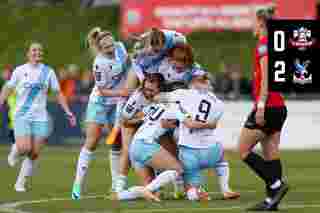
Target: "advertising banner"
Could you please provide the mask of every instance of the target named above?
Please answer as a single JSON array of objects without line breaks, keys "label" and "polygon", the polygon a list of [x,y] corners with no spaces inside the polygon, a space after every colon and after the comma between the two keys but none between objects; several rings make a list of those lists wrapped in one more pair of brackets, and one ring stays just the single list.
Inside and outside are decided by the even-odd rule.
[{"label": "advertising banner", "polygon": [[152,27],[157,27],[167,29],[174,29],[183,33],[188,33],[194,31],[219,31],[224,30],[243,31],[247,31],[252,29],[254,22],[254,14],[257,9],[277,5],[277,16],[281,17],[298,19],[315,17],[315,0],[296,1],[293,5],[291,0],[171,0],[167,1],[161,0],[121,0],[121,30],[122,36],[126,37],[131,34],[136,33],[140,33],[145,31]]},{"label": "advertising banner", "polygon": [[124,37],[131,33],[137,33],[142,32],[152,27],[158,27],[168,29],[175,29],[180,32],[187,33],[194,31],[208,31],[231,30],[249,30],[252,28],[254,21],[254,13],[256,9],[272,5],[272,0],[172,0],[168,1],[158,0],[123,0],[121,6],[122,7],[121,30]]}]

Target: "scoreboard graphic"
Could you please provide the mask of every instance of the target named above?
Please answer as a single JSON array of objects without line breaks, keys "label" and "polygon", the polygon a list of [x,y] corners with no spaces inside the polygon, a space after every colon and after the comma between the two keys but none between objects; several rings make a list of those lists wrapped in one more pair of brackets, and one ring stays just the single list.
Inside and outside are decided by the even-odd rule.
[{"label": "scoreboard graphic", "polygon": [[269,87],[273,91],[286,92],[290,91],[303,92],[308,92],[319,91],[320,85],[319,77],[320,67],[320,22],[315,20],[271,20],[267,23],[268,29],[268,77]]}]

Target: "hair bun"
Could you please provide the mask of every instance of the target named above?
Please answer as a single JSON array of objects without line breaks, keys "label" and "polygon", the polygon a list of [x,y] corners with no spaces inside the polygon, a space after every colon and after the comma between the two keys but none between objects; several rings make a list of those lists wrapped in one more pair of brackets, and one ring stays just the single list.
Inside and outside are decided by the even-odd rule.
[{"label": "hair bun", "polygon": [[266,12],[269,14],[267,15],[273,16],[275,12],[275,7],[273,6],[274,7],[270,7],[266,9]]},{"label": "hair bun", "polygon": [[94,39],[98,37],[98,36],[101,32],[101,28],[99,27],[94,27],[93,30],[92,28],[88,34],[88,38],[93,38]]}]

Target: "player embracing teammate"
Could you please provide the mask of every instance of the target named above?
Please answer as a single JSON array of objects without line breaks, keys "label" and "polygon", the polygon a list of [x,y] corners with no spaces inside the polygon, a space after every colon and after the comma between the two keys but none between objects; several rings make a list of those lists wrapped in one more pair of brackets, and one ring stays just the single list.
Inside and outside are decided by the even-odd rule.
[{"label": "player embracing teammate", "polygon": [[[122,140],[121,161],[118,150],[114,150],[112,159],[113,199],[122,200],[134,199],[143,196],[151,200],[160,201],[157,192],[163,186],[171,182],[182,187],[189,200],[208,199],[208,195],[201,190],[201,186],[205,184],[201,179],[203,169],[212,169],[216,171],[222,194],[224,199],[238,198],[240,194],[231,190],[229,186],[229,165],[225,159],[217,125],[223,113],[223,102],[209,91],[210,85],[207,72],[194,62],[192,48],[187,42],[185,36],[174,31],[154,29],[142,36],[139,41],[144,43],[143,48],[131,59],[122,43],[115,41],[110,32],[95,28],[89,34],[90,47],[95,57],[93,68],[95,76],[95,85],[90,96],[86,117],[87,125],[85,142],[79,155],[74,183],[72,189],[72,198],[76,200],[81,199],[85,179],[103,128],[111,129],[117,121],[120,125]],[[256,34],[259,40],[256,50],[256,69],[254,73],[254,93],[255,101],[254,108],[241,131],[239,147],[241,158],[266,184],[267,198],[261,202],[249,210],[277,210],[280,202],[288,190],[288,186],[283,179],[279,148],[281,130],[287,115],[287,111],[282,95],[268,90],[268,77],[266,21],[273,15],[271,10],[259,10],[256,16]],[[30,62],[24,66],[22,71],[15,71],[13,77],[0,95],[0,105],[8,95],[11,88],[18,87],[26,97],[17,114],[17,125],[15,132],[17,143],[13,147],[9,156],[9,164],[17,164],[19,155],[26,155],[16,186],[16,191],[25,191],[26,179],[33,174],[34,162],[40,153],[40,145],[46,141],[49,134],[47,114],[45,109],[46,93],[50,87],[58,93],[59,102],[63,107],[71,124],[75,126],[75,118],[62,97],[54,72],[41,62],[42,46],[34,43],[29,49],[28,55]],[[136,173],[140,178],[143,186],[127,188],[127,177],[130,166],[134,168]],[[25,116],[39,113],[31,107],[39,106],[45,120],[24,119]],[[251,150],[259,141],[262,145],[263,158]],[[123,108],[117,103],[127,101]],[[131,70],[127,68],[131,61]],[[28,139],[33,136],[34,142]],[[18,129],[19,125],[26,128]],[[47,83],[42,85],[40,80]],[[32,76],[37,74],[37,78]],[[29,80],[35,84],[30,84]],[[35,100],[36,105],[32,105]]]},{"label": "player embracing teammate", "polygon": [[[137,138],[141,132],[147,134],[155,150],[159,150],[159,144],[173,156],[178,159],[178,154],[179,150],[176,145],[179,137],[179,129],[176,125],[176,121],[170,121],[167,127],[162,121],[161,125],[157,123],[159,130],[161,134],[156,131],[154,136],[152,133],[152,128],[145,128],[145,122],[138,119],[139,112],[143,111],[142,106],[148,108],[147,103],[151,104],[155,104],[155,100],[145,96],[145,92],[151,89],[149,85],[149,76],[153,74],[159,74],[162,81],[162,90],[171,91],[179,87],[184,87],[187,95],[188,88],[191,84],[192,76],[197,70],[201,70],[206,73],[194,62],[192,49],[190,45],[186,43],[186,38],[182,39],[182,35],[173,31],[164,31],[153,29],[149,34],[149,38],[143,38],[149,41],[143,49],[136,54],[128,77],[127,86],[130,90],[142,83],[142,88],[137,90],[130,98],[122,113],[126,124],[130,123],[135,124],[138,122],[141,127],[132,127],[132,125],[122,125],[122,132],[123,146],[122,153],[124,158],[121,162],[120,167],[120,171],[114,193],[118,193],[117,199],[131,199],[136,198],[137,192],[130,194],[121,193],[127,188],[127,179],[128,169],[130,165],[134,167],[136,163],[132,162],[135,156],[150,153],[139,164],[143,169],[143,173],[149,175],[141,175],[140,169],[134,168],[142,179],[141,181],[145,186],[153,179],[153,174],[147,173],[148,169],[156,169],[159,173],[167,167],[161,168],[153,165],[150,161],[152,158],[152,152],[145,146],[141,146],[138,154],[133,151],[129,152],[129,150],[135,150],[132,146],[133,138]],[[227,162],[223,161],[208,167],[211,169],[215,169],[218,175],[220,187],[224,199],[230,199],[239,197],[240,193],[232,192],[229,187],[229,167]],[[182,182],[182,189],[184,180],[179,181],[180,175],[177,179],[172,181],[177,185]],[[209,88],[209,82],[207,78],[205,82]],[[168,143],[163,137],[170,138]],[[199,174],[202,167],[199,165]],[[130,153],[131,163],[128,157]],[[209,114],[211,109],[207,109]],[[200,188],[199,183],[196,187]],[[184,95],[180,94],[182,99]],[[148,120],[148,116],[144,119]],[[143,132],[141,128],[145,129]]]}]

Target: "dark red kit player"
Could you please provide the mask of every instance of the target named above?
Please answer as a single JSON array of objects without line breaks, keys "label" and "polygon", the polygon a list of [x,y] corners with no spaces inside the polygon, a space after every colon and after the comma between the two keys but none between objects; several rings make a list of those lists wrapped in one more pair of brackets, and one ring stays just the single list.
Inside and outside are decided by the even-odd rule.
[{"label": "dark red kit player", "polygon": [[[266,197],[263,201],[248,209],[252,211],[271,211],[278,210],[278,206],[280,202],[289,189],[287,183],[283,181],[282,167],[279,149],[281,130],[287,116],[287,109],[283,98],[281,94],[277,92],[273,92],[268,89],[268,58],[267,31],[266,22],[273,17],[273,9],[265,9],[257,11],[256,15],[255,34],[258,38],[258,42],[255,51],[255,65],[253,86],[254,104],[253,110],[249,115],[241,131],[239,145],[239,150],[241,158],[248,166],[252,170],[257,174],[257,176],[264,180],[266,187]],[[253,149],[259,143],[261,144],[263,157],[254,152]]]}]

